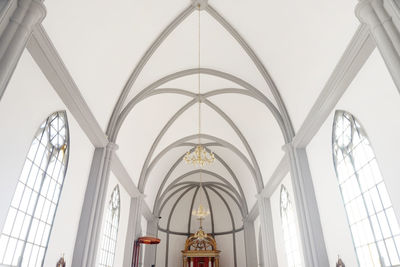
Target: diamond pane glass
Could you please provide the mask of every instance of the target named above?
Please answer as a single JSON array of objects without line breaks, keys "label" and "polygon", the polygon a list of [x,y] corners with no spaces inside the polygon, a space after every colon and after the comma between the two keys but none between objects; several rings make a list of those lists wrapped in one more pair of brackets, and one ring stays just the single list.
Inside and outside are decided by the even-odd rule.
[{"label": "diamond pane glass", "polygon": [[[56,191],[55,184],[61,189],[64,181],[69,152],[69,135],[66,114],[63,110],[52,114],[43,122],[36,134],[27,155],[26,160],[17,185],[0,239],[0,266],[28,266],[30,267],[43,266],[46,251],[54,219],[55,211],[58,204],[59,198],[52,198]],[[49,209],[54,205],[54,212],[49,214]],[[59,165],[55,167],[51,164],[58,161]],[[62,180],[58,176],[62,169]]]},{"label": "diamond pane glass", "polygon": [[281,190],[280,201],[280,205],[283,233],[288,265],[288,267],[301,267],[302,263],[301,256],[299,248],[297,227],[295,219],[295,215],[291,200],[288,192],[286,188],[282,184]]},{"label": "diamond pane glass", "polygon": [[333,155],[335,168],[354,243],[355,248],[360,266],[399,266],[400,252],[399,244],[395,242],[400,238],[400,230],[399,224],[394,214],[391,201],[377,163],[373,149],[364,130],[361,125],[354,116],[344,111],[336,111],[333,129]]},{"label": "diamond pane glass", "polygon": [[114,189],[112,193],[111,198],[108,204],[107,215],[106,213],[105,219],[102,240],[100,247],[99,255],[98,260],[98,266],[103,267],[112,267],[114,263],[116,245],[117,241],[119,223],[120,207],[120,193],[118,185]]}]

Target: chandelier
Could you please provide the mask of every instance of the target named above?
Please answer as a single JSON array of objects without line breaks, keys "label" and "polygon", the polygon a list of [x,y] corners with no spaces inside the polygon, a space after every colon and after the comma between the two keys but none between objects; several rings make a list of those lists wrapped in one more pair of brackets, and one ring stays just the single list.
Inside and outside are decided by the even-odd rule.
[{"label": "chandelier", "polygon": [[188,151],[183,158],[186,163],[199,166],[201,167],[207,164],[210,164],[214,162],[215,158],[214,154],[203,146],[200,141],[201,131],[201,84],[200,73],[201,51],[200,47],[201,43],[200,14],[200,3],[198,6],[198,45],[198,143],[195,148]]},{"label": "chandelier", "polygon": [[[193,216],[196,216],[200,223],[200,229],[202,229],[202,223],[209,214],[210,216],[210,211],[203,208],[202,204],[199,204],[199,206],[197,210],[193,210],[192,213]],[[201,182],[200,185],[201,187]]]}]

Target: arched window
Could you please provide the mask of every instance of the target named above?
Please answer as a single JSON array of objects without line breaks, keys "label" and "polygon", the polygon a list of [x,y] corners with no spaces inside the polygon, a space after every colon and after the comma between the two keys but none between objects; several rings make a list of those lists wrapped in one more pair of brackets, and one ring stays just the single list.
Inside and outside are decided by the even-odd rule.
[{"label": "arched window", "polygon": [[332,138],[333,140],[333,156],[335,168],[352,235],[355,248],[360,266],[399,266],[400,238],[400,228],[392,207],[391,201],[377,163],[374,152],[368,139],[367,135],[361,125],[354,116],[344,111],[337,111],[335,115]]},{"label": "arched window", "polygon": [[0,239],[0,265],[11,266],[27,266],[32,267],[39,266],[43,266],[46,251],[66,172],[69,152],[69,136],[67,119],[65,111],[60,111],[52,114],[44,121],[38,130],[34,138],[29,151],[12,200]]},{"label": "arched window", "polygon": [[99,266],[104,267],[112,267],[114,263],[116,245],[117,241],[118,229],[119,225],[120,205],[120,193],[118,185],[116,185],[112,193],[111,198],[108,204],[107,213],[105,219],[103,235],[101,244],[100,248],[99,261]]},{"label": "arched window", "polygon": [[297,235],[297,229],[295,215],[291,200],[288,191],[283,184],[281,187],[280,201],[280,205],[282,224],[283,231],[284,241],[286,252],[287,257],[288,267],[302,267],[301,261],[302,263],[299,247]]}]

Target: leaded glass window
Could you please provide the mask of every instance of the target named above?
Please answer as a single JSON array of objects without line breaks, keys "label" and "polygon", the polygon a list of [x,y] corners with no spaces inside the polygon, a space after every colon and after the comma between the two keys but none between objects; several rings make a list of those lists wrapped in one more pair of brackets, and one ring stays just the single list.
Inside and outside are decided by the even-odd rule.
[{"label": "leaded glass window", "polygon": [[302,263],[298,240],[298,234],[295,215],[294,208],[291,201],[290,196],[288,191],[283,184],[281,188],[280,203],[281,216],[282,224],[284,241],[288,265],[288,267],[301,267]]},{"label": "leaded glass window", "polygon": [[60,111],[52,114],[42,123],[33,140],[27,156],[10,206],[2,233],[0,237],[0,266],[19,266],[28,267],[43,266],[47,248],[55,215],[63,185],[67,167],[69,151],[69,136],[67,119],[65,111]]},{"label": "leaded glass window", "polygon": [[333,152],[334,164],[343,200],[347,215],[358,260],[360,266],[400,266],[399,254],[400,250],[400,227],[393,210],[391,201],[389,196],[374,153],[366,133],[355,117],[349,113],[344,111],[337,111],[335,115],[332,138],[333,140]]},{"label": "leaded glass window", "polygon": [[99,264],[100,267],[112,267],[114,263],[116,245],[117,241],[119,223],[120,209],[120,192],[117,184],[112,193],[110,201],[109,199],[108,207],[105,219],[104,228],[101,245],[100,247]]}]

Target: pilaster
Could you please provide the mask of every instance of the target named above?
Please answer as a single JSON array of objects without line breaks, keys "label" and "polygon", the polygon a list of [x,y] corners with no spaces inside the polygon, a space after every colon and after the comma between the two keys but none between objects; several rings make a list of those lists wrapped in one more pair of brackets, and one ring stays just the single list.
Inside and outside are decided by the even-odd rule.
[{"label": "pilaster", "polygon": [[244,219],[246,220],[243,220],[244,232],[245,249],[246,261],[246,266],[249,267],[257,266],[258,265],[257,258],[257,250],[256,237],[254,225],[254,221],[248,220]]},{"label": "pilaster", "polygon": [[14,70],[29,39],[35,26],[43,20],[46,14],[46,11],[42,1],[36,0],[17,0],[17,6],[8,20],[4,21],[2,26],[3,30],[0,39],[0,101],[3,95]]},{"label": "pilaster", "polygon": [[305,264],[305,266],[312,267],[329,266],[329,262],[324,239],[314,188],[306,152],[305,148],[296,148],[291,144],[284,145],[284,148],[289,156],[292,181],[300,231]]},{"label": "pilaster", "polygon": [[258,202],[260,221],[261,232],[262,242],[262,257],[264,260],[264,266],[273,267],[278,266],[276,250],[275,243],[274,231],[272,217],[272,213],[270,199],[261,195],[257,195]]},{"label": "pilaster", "polygon": [[130,209],[129,213],[128,226],[125,242],[124,259],[123,266],[131,266],[133,255],[133,250],[135,242],[141,233],[141,219],[142,213],[143,195],[140,195],[135,197],[131,197]]},{"label": "pilaster", "polygon": [[370,31],[385,62],[396,86],[400,93],[400,34],[391,17],[384,6],[383,0],[361,0],[356,7],[355,13],[360,21],[368,26]]},{"label": "pilaster", "polygon": [[103,216],[104,205],[107,196],[106,195],[109,178],[111,161],[115,150],[117,149],[117,145],[110,143],[105,147],[95,149],[87,186],[79,224],[78,231],[75,243],[72,265],[73,267],[88,266],[96,266],[96,261],[97,251]]},{"label": "pilaster", "polygon": [[[155,245],[150,245],[148,246],[147,246],[145,251],[144,266],[151,266],[156,263],[156,252],[157,246]],[[147,224],[147,231],[146,235],[157,237],[158,235],[158,227],[159,219],[155,217],[153,219],[148,221]]]}]

